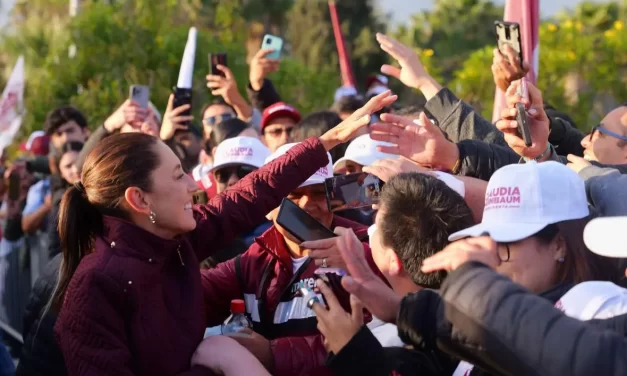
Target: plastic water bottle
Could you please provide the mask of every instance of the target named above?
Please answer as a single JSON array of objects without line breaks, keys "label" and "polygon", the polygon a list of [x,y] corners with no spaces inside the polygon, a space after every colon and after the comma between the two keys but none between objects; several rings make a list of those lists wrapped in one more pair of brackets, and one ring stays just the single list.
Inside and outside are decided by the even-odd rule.
[{"label": "plastic water bottle", "polygon": [[[253,326],[251,322],[248,318],[245,313],[245,302],[240,299],[236,299],[231,301],[231,314],[225,321],[222,325],[221,330],[223,335],[231,335],[236,334],[247,328],[252,329]],[[247,337],[247,334],[241,333],[239,334]]]}]

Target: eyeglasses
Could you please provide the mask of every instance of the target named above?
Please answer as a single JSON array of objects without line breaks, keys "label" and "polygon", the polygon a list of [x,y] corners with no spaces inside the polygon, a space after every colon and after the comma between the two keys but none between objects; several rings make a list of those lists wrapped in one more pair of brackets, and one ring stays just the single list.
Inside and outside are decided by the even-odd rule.
[{"label": "eyeglasses", "polygon": [[508,262],[510,259],[510,249],[509,247],[511,243],[497,243],[497,251],[499,258],[502,262]]},{"label": "eyeglasses", "polygon": [[229,113],[224,113],[224,114],[213,116],[208,117],[203,120],[203,123],[208,126],[213,126],[221,122],[231,119],[235,117],[233,114]]},{"label": "eyeglasses", "polygon": [[278,137],[282,136],[284,132],[286,133],[289,138],[294,128],[292,127],[287,128],[281,127],[279,128],[275,128],[268,130],[267,129],[263,131],[264,135],[268,134],[274,137]]},{"label": "eyeglasses", "polygon": [[227,167],[214,171],[214,176],[217,182],[224,184],[228,183],[229,179],[235,174],[240,180],[252,172],[256,170],[256,168],[251,166],[239,165],[241,166],[237,166]]},{"label": "eyeglasses", "polygon": [[592,140],[594,136],[595,132],[598,132],[618,139],[623,141],[627,141],[627,137],[616,133],[611,131],[607,129],[601,124],[594,126],[590,134],[590,140]]}]

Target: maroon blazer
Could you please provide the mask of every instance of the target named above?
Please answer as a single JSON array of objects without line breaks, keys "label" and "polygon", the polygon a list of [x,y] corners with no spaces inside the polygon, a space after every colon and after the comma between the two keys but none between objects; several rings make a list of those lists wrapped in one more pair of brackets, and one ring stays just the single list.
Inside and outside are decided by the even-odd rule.
[{"label": "maroon blazer", "polygon": [[165,240],[120,219],[105,217],[103,232],[97,237],[94,251],[82,260],[69,285],[55,330],[70,376],[87,375],[93,376],[104,375],[120,376],[135,375],[203,375],[211,373],[202,367],[189,368],[191,357],[203,338],[207,316],[203,302],[199,263],[214,251],[229,244],[238,234],[249,230],[261,222],[266,214],[278,206],[283,198],[328,162],[327,154],[318,138],[310,138],[281,157],[246,177],[226,192],[212,199],[208,205],[194,207],[197,229],[173,240]]}]

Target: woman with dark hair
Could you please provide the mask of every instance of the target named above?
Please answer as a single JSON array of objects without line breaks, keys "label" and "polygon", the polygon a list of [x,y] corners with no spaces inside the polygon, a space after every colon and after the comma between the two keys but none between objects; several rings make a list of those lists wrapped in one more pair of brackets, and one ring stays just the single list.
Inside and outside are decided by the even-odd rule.
[{"label": "woman with dark hair", "polygon": [[320,137],[306,140],[284,156],[248,175],[237,184],[205,205],[191,205],[197,185],[183,170],[180,161],[168,146],[154,137],[142,134],[122,134],[108,137],[91,152],[82,170],[82,181],[68,189],[61,203],[59,229],[63,252],[59,281],[51,300],[51,309],[60,313],[55,329],[70,375],[207,375],[201,358],[190,368],[192,356],[201,343],[206,325],[200,277],[199,262],[230,241],[240,232],[248,230],[263,219],[287,194],[328,162],[326,151],[351,138],[356,131],[367,124],[372,113],[397,99],[388,92],[375,98],[336,128]]}]

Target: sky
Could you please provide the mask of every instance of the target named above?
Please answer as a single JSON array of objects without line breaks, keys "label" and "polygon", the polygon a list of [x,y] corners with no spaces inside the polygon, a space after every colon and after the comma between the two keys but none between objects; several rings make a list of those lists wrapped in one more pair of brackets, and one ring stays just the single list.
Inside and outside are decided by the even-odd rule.
[{"label": "sky", "polygon": [[[421,10],[430,9],[437,0],[377,0],[379,7],[386,13],[390,13],[392,16],[392,23],[404,23],[411,19],[411,15]],[[557,12],[568,7],[570,8],[583,1],[579,0],[540,0],[541,16],[543,18],[552,16]],[[601,3],[611,1],[605,0],[589,0],[589,1]],[[503,4],[505,0],[493,0],[494,2]]]},{"label": "sky", "polygon": [[[386,13],[392,14],[392,23],[402,23],[407,22],[410,18],[411,14],[415,13],[420,10],[431,8],[436,0],[377,0],[380,8]],[[580,0],[541,0],[541,17],[550,17],[558,11],[566,7],[571,7],[582,1]],[[6,14],[12,6],[15,0],[0,0],[0,27],[6,22]],[[590,0],[594,2],[610,2],[607,0]],[[498,3],[504,3],[504,0],[493,0]]]}]

